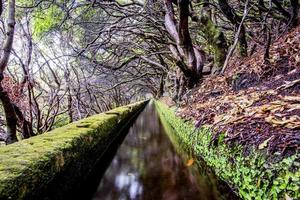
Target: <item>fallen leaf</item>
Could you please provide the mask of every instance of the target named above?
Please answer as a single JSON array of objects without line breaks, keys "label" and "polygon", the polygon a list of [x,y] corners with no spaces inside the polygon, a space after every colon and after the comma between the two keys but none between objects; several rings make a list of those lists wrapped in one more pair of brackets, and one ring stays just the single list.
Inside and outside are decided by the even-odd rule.
[{"label": "fallen leaf", "polygon": [[300,97],[298,96],[285,96],[284,95],[283,100],[288,101],[293,101],[300,102]]},{"label": "fallen leaf", "polygon": [[126,175],[131,176],[133,177],[135,175],[133,173],[129,173]]},{"label": "fallen leaf", "polygon": [[285,194],[285,200],[294,200],[287,194]]},{"label": "fallen leaf", "polygon": [[296,84],[300,83],[300,79],[296,79],[298,80],[290,81],[286,81],[284,82],[286,83],[281,86],[277,88],[277,90],[284,89],[286,89],[295,85]]},{"label": "fallen leaf", "polygon": [[194,160],[193,159],[189,159],[186,164],[186,166],[191,166],[194,162]]},{"label": "fallen leaf", "polygon": [[260,150],[266,148],[268,146],[268,142],[274,137],[272,136],[266,140],[258,146],[258,150],[259,148]]}]

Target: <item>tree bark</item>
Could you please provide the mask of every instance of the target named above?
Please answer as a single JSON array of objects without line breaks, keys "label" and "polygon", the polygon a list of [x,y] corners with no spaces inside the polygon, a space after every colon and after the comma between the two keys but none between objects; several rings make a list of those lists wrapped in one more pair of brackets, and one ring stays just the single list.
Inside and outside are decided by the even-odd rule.
[{"label": "tree bark", "polygon": [[24,138],[28,138],[34,135],[33,129],[32,128],[32,124],[26,120],[26,119],[20,109],[16,105],[12,103],[14,108],[15,113],[17,117],[17,124],[19,121],[19,125],[21,128],[22,134]]},{"label": "tree bark", "polygon": [[6,69],[10,54],[11,54],[12,47],[14,35],[15,19],[15,0],[10,0],[8,4],[8,10],[7,29],[7,33],[6,39],[3,46],[3,51],[2,56],[0,62],[0,99],[2,103],[4,110],[7,126],[7,136],[6,143],[9,144],[14,142],[17,141],[16,130],[17,123],[17,119],[16,112],[15,112],[13,104],[10,99],[6,91],[4,91],[2,86],[2,82],[4,78],[4,70]]},{"label": "tree bark", "polygon": [[0,62],[0,77],[2,74],[1,80],[0,78],[1,82],[3,78],[4,69],[5,70],[10,56],[13,42],[14,35],[15,19],[15,0],[10,0],[9,3],[9,7],[8,5],[9,12],[7,22],[7,36],[3,46],[3,51],[2,56]]},{"label": "tree bark", "polygon": [[296,26],[298,25],[298,21],[299,7],[299,1],[297,0],[292,0],[290,1],[292,8],[291,24],[292,26]]},{"label": "tree bark", "polygon": [[189,0],[178,0],[179,18],[179,25],[178,29],[179,35],[179,43],[180,47],[184,50],[184,54],[186,58],[188,66],[192,71],[196,71],[197,70],[195,54],[192,43],[189,31],[188,21],[189,13]]},{"label": "tree bark", "polygon": [[226,58],[223,66],[221,71],[222,75],[225,71],[227,67],[229,60],[233,53],[237,45],[239,40],[239,36],[241,33],[244,21],[245,20],[247,15],[250,10],[251,9],[248,9],[249,0],[246,0],[245,6],[244,9],[243,16],[241,20],[240,24],[235,35],[234,43],[233,44],[230,48],[226,56]]},{"label": "tree bark", "polygon": [[164,74],[162,74],[160,78],[160,82],[158,94],[158,96],[157,94],[158,98],[162,97],[164,93]]},{"label": "tree bark", "polygon": [[188,86],[191,87],[198,83],[202,76],[202,71],[204,62],[204,58],[203,51],[199,51],[200,48],[193,44],[190,36],[188,22],[188,17],[190,16],[189,7],[189,0],[178,0],[177,4],[178,8],[179,17],[178,27],[176,22],[175,15],[172,0],[165,0],[165,12],[166,10],[165,19],[165,26],[168,32],[176,43],[176,45],[170,45],[170,49],[172,53],[177,65],[181,70],[188,81]]},{"label": "tree bark", "polygon": [[225,61],[228,48],[226,39],[223,33],[214,23],[211,18],[211,12],[209,7],[205,7],[202,12],[201,15],[200,19],[198,21],[199,24],[201,29],[205,36],[206,41],[208,45],[212,47],[213,51],[212,50],[214,62],[213,60],[213,66],[211,71],[213,74],[218,73],[221,69]]},{"label": "tree bark", "polygon": [[0,0],[0,17],[2,15],[3,9],[3,4],[2,0]]},{"label": "tree bark", "polygon": [[16,142],[17,140],[16,132],[17,130],[17,119],[13,104],[12,103],[6,91],[3,90],[2,86],[0,86],[0,99],[3,107],[6,120],[6,127],[7,125],[6,132],[7,136],[6,140],[6,144],[10,144]]}]

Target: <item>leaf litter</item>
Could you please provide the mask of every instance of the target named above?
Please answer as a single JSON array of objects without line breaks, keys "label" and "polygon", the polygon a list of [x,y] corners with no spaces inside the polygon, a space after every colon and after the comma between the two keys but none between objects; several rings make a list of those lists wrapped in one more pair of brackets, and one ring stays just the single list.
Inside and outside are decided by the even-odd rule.
[{"label": "leaf litter", "polygon": [[194,89],[184,96],[182,105],[177,111],[177,115],[189,120],[195,121],[195,124],[207,125],[211,127],[215,135],[219,135],[220,131],[225,133],[225,142],[241,144],[247,147],[254,146],[259,149],[267,149],[268,153],[280,152],[282,154],[290,155],[300,150],[300,59],[299,55],[300,49],[300,27],[298,27],[282,38],[278,39],[270,48],[270,61],[267,65],[262,58],[262,49],[258,50],[254,55],[244,59],[236,58],[232,59],[231,63],[224,75],[215,75],[205,78],[199,87]]}]

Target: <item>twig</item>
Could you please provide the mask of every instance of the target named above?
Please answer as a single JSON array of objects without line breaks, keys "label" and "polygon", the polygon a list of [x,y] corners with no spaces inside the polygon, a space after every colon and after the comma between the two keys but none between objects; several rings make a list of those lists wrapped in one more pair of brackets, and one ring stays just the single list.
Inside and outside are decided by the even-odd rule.
[{"label": "twig", "polygon": [[222,68],[221,73],[223,74],[227,67],[229,60],[233,53],[235,49],[238,42],[240,33],[244,22],[249,12],[252,7],[252,6],[248,9],[249,0],[247,0],[245,4],[244,10],[243,17],[240,23],[237,31],[235,35],[235,39],[233,45],[231,46],[229,51],[226,57],[226,59]]}]

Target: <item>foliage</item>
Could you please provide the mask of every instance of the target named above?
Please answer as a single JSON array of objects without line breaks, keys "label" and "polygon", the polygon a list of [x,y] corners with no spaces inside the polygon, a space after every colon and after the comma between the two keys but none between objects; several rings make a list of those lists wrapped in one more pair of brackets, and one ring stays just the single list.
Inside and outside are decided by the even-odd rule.
[{"label": "foliage", "polygon": [[39,38],[39,37],[43,36],[43,34],[48,32],[52,30],[58,26],[62,21],[64,16],[64,12],[60,10],[58,6],[52,5],[48,7],[50,8],[41,10],[37,10],[34,14],[33,25],[33,30],[34,36]]},{"label": "foliage", "polygon": [[233,147],[229,147],[226,145],[221,136],[215,145],[211,144],[212,134],[209,128],[202,127],[202,128],[195,130],[194,125],[179,118],[175,116],[174,111],[170,110],[167,106],[160,102],[155,102],[158,109],[160,116],[167,120],[188,148],[191,148],[196,154],[201,156],[211,168],[215,171],[216,175],[230,184],[239,194],[244,199],[277,199],[284,198],[286,195],[293,198],[300,198],[300,168],[299,155],[292,156],[279,161],[268,159],[262,154],[256,151],[252,151],[247,154],[243,153],[242,148],[238,146]]}]

